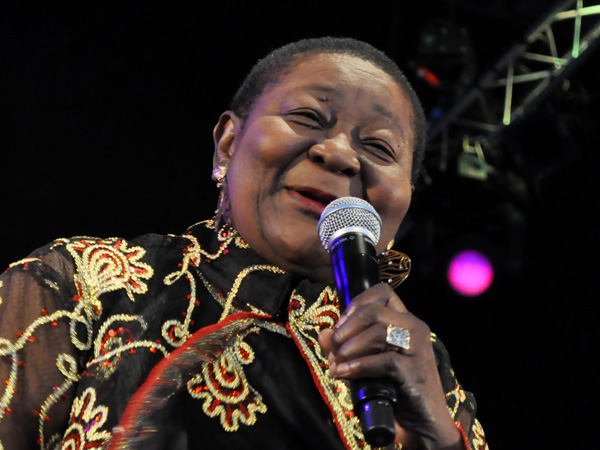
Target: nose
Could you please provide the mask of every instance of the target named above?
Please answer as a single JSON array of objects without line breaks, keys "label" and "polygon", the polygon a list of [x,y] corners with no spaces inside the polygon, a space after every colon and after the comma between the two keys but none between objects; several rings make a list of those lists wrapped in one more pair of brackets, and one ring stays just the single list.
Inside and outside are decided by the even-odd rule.
[{"label": "nose", "polygon": [[317,163],[322,164],[331,172],[339,172],[349,176],[357,174],[360,170],[360,162],[357,157],[355,151],[352,147],[348,137],[344,132],[337,135],[326,139],[312,146],[309,150],[308,155],[310,160]]}]

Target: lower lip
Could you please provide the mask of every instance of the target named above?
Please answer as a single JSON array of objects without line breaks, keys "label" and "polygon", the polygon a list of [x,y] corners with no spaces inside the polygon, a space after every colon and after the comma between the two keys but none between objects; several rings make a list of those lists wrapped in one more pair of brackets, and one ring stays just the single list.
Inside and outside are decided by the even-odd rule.
[{"label": "lower lip", "polygon": [[304,207],[306,209],[320,216],[325,209],[324,205],[309,198],[303,195],[296,191],[290,190],[289,193],[291,197],[301,203]]}]

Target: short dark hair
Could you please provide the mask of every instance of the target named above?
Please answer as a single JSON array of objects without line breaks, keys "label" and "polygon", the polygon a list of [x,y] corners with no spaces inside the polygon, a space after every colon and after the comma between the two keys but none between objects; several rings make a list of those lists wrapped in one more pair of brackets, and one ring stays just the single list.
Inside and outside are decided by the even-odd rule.
[{"label": "short dark hair", "polygon": [[288,44],[274,50],[254,65],[238,89],[230,104],[230,108],[245,122],[258,98],[262,95],[268,84],[277,83],[279,78],[286,73],[290,66],[298,57],[325,53],[347,55],[353,56],[373,64],[391,76],[408,95],[412,103],[413,111],[411,124],[414,130],[414,143],[411,182],[415,183],[420,171],[425,151],[425,144],[426,122],[422,106],[414,90],[396,63],[384,53],[371,45],[365,42],[350,38],[324,37],[301,40]]}]

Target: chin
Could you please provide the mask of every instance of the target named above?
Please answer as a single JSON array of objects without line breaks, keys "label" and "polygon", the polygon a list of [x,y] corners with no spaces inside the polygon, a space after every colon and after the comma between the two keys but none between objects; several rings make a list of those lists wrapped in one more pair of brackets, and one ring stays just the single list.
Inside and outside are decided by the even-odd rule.
[{"label": "chin", "polygon": [[331,261],[329,255],[323,248],[319,241],[314,245],[303,245],[298,248],[289,248],[287,254],[280,253],[281,258],[278,262],[280,267],[293,275],[311,280],[317,282],[331,283],[334,281]]}]

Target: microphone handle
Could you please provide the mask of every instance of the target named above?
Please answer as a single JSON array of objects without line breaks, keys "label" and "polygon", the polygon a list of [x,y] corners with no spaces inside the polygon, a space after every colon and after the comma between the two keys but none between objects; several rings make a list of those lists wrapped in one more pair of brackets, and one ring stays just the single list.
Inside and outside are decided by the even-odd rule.
[{"label": "microphone handle", "polygon": [[[367,235],[356,231],[352,231],[341,235],[332,240],[330,253],[338,292],[340,308],[343,312],[355,296],[375,285],[380,281],[375,245]],[[394,406],[397,396],[392,381],[386,378],[367,378],[356,380],[350,380],[350,386],[354,410],[360,421],[365,439],[371,447],[384,447],[390,444],[395,438]]]}]

